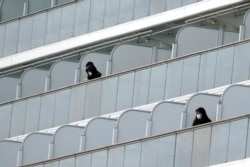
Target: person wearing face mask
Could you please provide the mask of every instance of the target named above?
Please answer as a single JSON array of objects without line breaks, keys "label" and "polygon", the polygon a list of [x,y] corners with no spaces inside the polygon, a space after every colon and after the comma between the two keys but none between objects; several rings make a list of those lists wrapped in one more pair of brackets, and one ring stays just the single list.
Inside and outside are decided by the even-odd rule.
[{"label": "person wearing face mask", "polygon": [[196,110],[196,116],[193,122],[192,126],[198,125],[206,123],[211,122],[210,118],[208,117],[204,108],[202,107],[198,108]]}]

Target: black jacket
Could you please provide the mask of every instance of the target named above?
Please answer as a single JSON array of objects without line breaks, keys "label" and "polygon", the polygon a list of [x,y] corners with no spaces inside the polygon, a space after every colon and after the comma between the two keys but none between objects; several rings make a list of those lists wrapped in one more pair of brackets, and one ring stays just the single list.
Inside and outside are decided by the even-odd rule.
[{"label": "black jacket", "polygon": [[88,81],[89,80],[100,77],[103,75],[95,68],[97,67],[93,66],[95,65],[91,63],[86,65],[86,70],[85,70],[88,76],[87,79],[88,77]]}]

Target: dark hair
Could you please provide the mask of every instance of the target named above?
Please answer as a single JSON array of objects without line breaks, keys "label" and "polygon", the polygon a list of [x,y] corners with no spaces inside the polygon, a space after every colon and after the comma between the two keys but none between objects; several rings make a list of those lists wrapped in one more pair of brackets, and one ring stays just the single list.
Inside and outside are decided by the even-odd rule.
[{"label": "dark hair", "polygon": [[94,65],[93,62],[89,61],[90,62],[87,62],[86,66],[93,65]]},{"label": "dark hair", "polygon": [[201,119],[197,119],[197,118],[196,116],[193,122],[193,126],[198,125],[205,123],[211,122],[210,118],[208,117],[204,108],[202,107],[197,108],[195,111],[201,113],[202,116]]}]

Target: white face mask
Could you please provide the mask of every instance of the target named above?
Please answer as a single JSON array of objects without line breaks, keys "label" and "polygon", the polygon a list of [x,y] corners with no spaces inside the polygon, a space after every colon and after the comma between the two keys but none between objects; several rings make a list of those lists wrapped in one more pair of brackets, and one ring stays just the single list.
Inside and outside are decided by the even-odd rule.
[{"label": "white face mask", "polygon": [[197,119],[201,119],[202,115],[201,117],[201,114],[198,114],[196,115]]}]

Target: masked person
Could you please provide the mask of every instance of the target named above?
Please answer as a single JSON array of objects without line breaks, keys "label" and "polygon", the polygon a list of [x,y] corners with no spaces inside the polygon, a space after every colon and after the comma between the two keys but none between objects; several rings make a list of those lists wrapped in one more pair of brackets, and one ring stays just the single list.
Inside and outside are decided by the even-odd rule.
[{"label": "masked person", "polygon": [[204,108],[200,107],[201,108],[197,108],[196,111],[196,116],[193,122],[193,125],[192,126],[198,125],[206,123],[211,122],[210,118],[208,117]]},{"label": "masked person", "polygon": [[101,77],[102,75],[96,68],[94,64],[92,63],[94,62],[88,62],[85,67],[87,68],[85,70],[87,74],[87,79],[89,80]]}]

